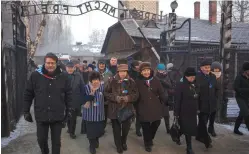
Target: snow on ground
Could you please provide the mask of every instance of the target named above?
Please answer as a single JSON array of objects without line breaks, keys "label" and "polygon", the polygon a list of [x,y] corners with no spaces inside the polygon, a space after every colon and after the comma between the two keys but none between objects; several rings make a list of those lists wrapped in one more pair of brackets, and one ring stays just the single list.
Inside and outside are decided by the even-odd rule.
[{"label": "snow on ground", "polygon": [[[247,129],[245,124],[241,124],[241,125],[239,129],[244,135],[249,135],[249,133],[248,129]],[[223,127],[229,130],[233,131],[234,129],[234,123],[230,124],[216,124]]]},{"label": "snow on ground", "polygon": [[[36,131],[36,127],[35,122],[31,123],[25,121],[23,116],[21,116],[19,121],[16,126],[16,129],[12,132],[11,132],[9,137],[7,137],[1,138],[1,148],[5,147],[6,146],[13,140],[14,140],[19,137],[30,133],[35,133]],[[31,113],[34,121],[33,106],[31,109]]]}]

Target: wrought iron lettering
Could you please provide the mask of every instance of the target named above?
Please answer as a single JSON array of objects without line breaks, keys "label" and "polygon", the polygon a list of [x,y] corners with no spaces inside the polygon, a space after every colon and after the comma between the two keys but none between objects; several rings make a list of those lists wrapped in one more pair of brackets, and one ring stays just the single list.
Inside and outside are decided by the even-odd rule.
[{"label": "wrought iron lettering", "polygon": [[[103,12],[115,18],[119,18],[117,10],[122,11],[123,11],[124,15],[123,19],[138,18],[142,20],[155,20],[162,19],[162,13],[161,15],[143,11],[137,10],[119,9],[114,7],[103,1],[89,1],[87,2],[73,6],[74,5],[58,4],[50,4],[52,3],[46,4],[28,5],[20,7],[22,11],[22,16],[31,16],[43,14],[61,14],[66,15],[77,16],[85,14],[94,10],[98,10]],[[27,10],[32,10],[27,15]],[[73,11],[75,7],[76,9],[77,7],[77,12]],[[35,7],[39,7],[42,9],[40,10]],[[130,13],[128,12],[132,12],[132,16]],[[53,9],[48,9],[48,8],[52,8]],[[32,7],[32,9],[28,8]]]}]

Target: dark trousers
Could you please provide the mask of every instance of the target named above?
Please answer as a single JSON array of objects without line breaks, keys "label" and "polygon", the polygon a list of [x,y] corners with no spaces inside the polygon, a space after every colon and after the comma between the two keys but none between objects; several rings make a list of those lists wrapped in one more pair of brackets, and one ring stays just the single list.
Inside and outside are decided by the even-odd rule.
[{"label": "dark trousers", "polygon": [[245,117],[241,115],[241,111],[239,114],[239,115],[236,120],[234,130],[238,130],[243,121],[244,120],[245,120],[245,124],[246,124],[248,131],[249,129],[249,116]]},{"label": "dark trousers", "polygon": [[208,133],[207,128],[207,124],[209,116],[209,114],[207,113],[200,112],[198,115],[199,119],[198,126],[198,133],[196,137],[196,138],[201,139],[203,139],[204,143],[207,144],[209,143],[211,139]]},{"label": "dark trousers", "polygon": [[170,116],[164,116],[164,120],[167,133],[170,129]]},{"label": "dark trousers", "polygon": [[159,126],[160,126],[161,120],[156,120],[158,121],[150,122],[141,122],[141,124],[143,132],[143,136],[144,144],[147,148],[147,146],[152,146],[153,142],[153,140],[157,131]]},{"label": "dark trousers", "polygon": [[185,138],[187,146],[187,150],[192,150],[192,137],[189,135],[185,135]]},{"label": "dark trousers", "polygon": [[123,144],[126,144],[127,138],[130,128],[131,124],[130,120],[128,120],[124,122],[121,124],[119,123],[117,119],[112,119],[111,122],[112,120],[112,124],[114,139],[114,141],[117,148],[121,148]]},{"label": "dark trousers", "polygon": [[136,121],[135,125],[136,129],[136,132],[140,132],[141,128],[141,125],[139,119],[138,114],[136,114]]},{"label": "dark trousers", "polygon": [[75,134],[76,125],[77,115],[77,111],[75,111],[71,112],[72,116],[68,119],[67,123],[68,129],[70,134]]},{"label": "dark trousers", "polygon": [[99,138],[95,138],[93,139],[87,139],[89,140],[90,148],[98,148],[99,144]]},{"label": "dark trousers", "polygon": [[216,116],[216,111],[212,112],[209,116],[209,127],[210,131],[214,131],[214,124]]},{"label": "dark trousers", "polygon": [[52,154],[60,154],[61,140],[61,134],[62,126],[63,126],[61,122],[55,122],[51,123],[43,122],[37,122],[37,138],[39,146],[41,150],[42,154],[49,154],[48,142],[48,138],[49,126],[51,131],[52,151]]},{"label": "dark trousers", "polygon": [[86,133],[86,122],[85,119],[84,121],[82,117],[81,128],[81,133],[84,133],[82,134]]},{"label": "dark trousers", "polygon": [[108,105],[104,105],[105,119],[104,128],[106,128],[107,122],[108,109]]}]

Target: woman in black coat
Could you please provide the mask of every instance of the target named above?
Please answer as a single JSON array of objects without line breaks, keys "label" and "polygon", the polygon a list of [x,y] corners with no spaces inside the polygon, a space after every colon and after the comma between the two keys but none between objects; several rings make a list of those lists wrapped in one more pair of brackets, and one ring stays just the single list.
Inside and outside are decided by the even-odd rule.
[{"label": "woman in black coat", "polygon": [[196,72],[194,68],[187,68],[184,74],[184,76],[181,80],[180,83],[177,84],[176,88],[175,103],[174,114],[178,120],[180,127],[181,132],[185,135],[187,146],[187,154],[193,154],[192,146],[191,141],[191,136],[195,136],[197,132],[197,123],[198,103],[198,91],[196,86],[195,81]]}]

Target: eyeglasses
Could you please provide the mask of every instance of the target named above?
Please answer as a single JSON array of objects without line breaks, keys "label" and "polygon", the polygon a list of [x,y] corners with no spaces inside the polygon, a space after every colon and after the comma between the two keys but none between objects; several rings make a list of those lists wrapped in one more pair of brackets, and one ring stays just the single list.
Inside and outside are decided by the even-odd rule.
[{"label": "eyeglasses", "polygon": [[48,65],[56,65],[56,62],[44,62]]}]

